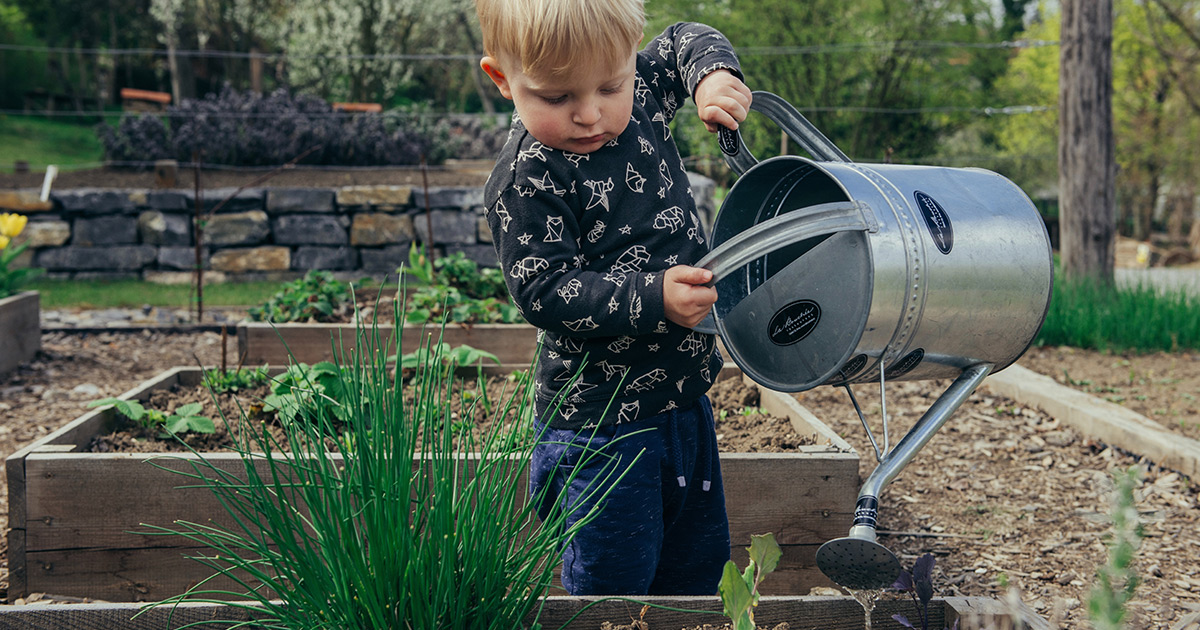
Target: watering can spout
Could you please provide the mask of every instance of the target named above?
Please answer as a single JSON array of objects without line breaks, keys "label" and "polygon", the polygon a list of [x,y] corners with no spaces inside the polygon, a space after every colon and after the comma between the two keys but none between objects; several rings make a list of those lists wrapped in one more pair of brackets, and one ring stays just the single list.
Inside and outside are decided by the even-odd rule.
[{"label": "watering can spout", "polygon": [[978,363],[965,368],[961,374],[916,422],[896,447],[882,457],[879,464],[860,488],[852,526],[848,536],[826,542],[817,551],[817,563],[822,572],[837,584],[853,589],[878,589],[890,587],[899,575],[901,566],[895,555],[876,541],[879,495],[886,484],[893,480],[992,371],[994,366],[989,363]]}]

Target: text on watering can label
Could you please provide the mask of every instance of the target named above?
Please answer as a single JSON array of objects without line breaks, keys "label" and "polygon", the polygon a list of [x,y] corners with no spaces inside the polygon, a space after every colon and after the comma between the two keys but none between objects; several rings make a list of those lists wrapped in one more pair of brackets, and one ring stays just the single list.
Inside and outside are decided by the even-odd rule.
[{"label": "text on watering can label", "polygon": [[925,223],[931,235],[935,245],[942,254],[949,254],[953,247],[953,227],[950,219],[942,206],[929,195],[921,191],[914,191],[914,198],[924,218]]},{"label": "text on watering can label", "polygon": [[898,378],[910,372],[920,364],[925,354],[923,348],[919,348],[910,352],[890,367],[885,372],[885,378],[892,379]]},{"label": "text on watering can label", "polygon": [[817,326],[821,317],[821,307],[813,300],[800,300],[788,304],[774,314],[768,325],[768,337],[774,343],[781,346],[794,344],[808,336]]}]

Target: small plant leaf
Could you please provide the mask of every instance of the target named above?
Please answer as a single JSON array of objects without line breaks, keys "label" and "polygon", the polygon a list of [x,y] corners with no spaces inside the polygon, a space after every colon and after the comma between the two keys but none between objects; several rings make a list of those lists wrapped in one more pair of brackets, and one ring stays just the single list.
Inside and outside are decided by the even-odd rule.
[{"label": "small plant leaf", "polygon": [[724,613],[731,621],[735,630],[753,630],[753,620],[751,610],[755,599],[734,562],[730,561],[725,565],[721,581],[719,585],[719,591],[724,607]]},{"label": "small plant leaf", "polygon": [[918,558],[914,564],[913,573],[913,584],[919,599],[923,606],[932,600],[933,594],[932,571],[936,562],[936,560],[933,554],[927,553]]},{"label": "small plant leaf", "polygon": [[906,569],[902,569],[901,572],[891,587],[891,589],[903,592],[911,592],[914,590],[912,573]]},{"label": "small plant leaf", "polygon": [[115,398],[108,398],[90,402],[87,406],[89,408],[111,405],[120,413],[131,420],[137,421],[144,417],[147,413],[146,409],[138,402],[133,400],[126,400]]},{"label": "small plant leaf", "polygon": [[774,571],[777,567],[778,563],[782,556],[782,552],[772,533],[761,535],[751,535],[751,544],[749,548],[750,560],[757,565],[760,575],[765,575]]},{"label": "small plant leaf", "polygon": [[176,408],[175,414],[179,416],[194,416],[202,409],[202,404],[193,402]]}]

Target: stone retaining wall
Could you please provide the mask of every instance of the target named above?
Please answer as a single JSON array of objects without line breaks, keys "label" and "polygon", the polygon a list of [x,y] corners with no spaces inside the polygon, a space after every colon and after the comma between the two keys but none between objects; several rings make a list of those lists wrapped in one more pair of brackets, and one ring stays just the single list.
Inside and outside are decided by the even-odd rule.
[{"label": "stone retaining wall", "polygon": [[[200,252],[208,280],[285,280],[314,269],[329,270],[346,277],[384,277],[406,261],[411,243],[432,243],[439,255],[461,252],[485,267],[498,264],[484,213],[482,187],[423,188],[408,186],[358,186],[333,189],[315,188],[270,188],[235,190],[210,190],[202,192],[203,223]],[[138,278],[164,282],[189,282],[195,267],[195,194],[184,190],[77,189],[54,191],[47,202],[36,203],[36,196],[11,192],[0,198],[0,209],[25,213],[30,219],[21,240],[31,243],[23,262],[46,270],[46,277],[79,279]],[[709,222],[713,214],[713,181],[693,174],[691,184],[703,217]]]}]

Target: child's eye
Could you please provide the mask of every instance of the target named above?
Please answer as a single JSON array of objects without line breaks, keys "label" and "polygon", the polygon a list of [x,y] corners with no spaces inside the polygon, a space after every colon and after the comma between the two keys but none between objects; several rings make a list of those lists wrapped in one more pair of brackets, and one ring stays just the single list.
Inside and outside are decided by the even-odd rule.
[{"label": "child's eye", "polygon": [[563,96],[551,97],[542,97],[545,102],[551,105],[555,105],[565,103],[567,98],[564,94]]}]

